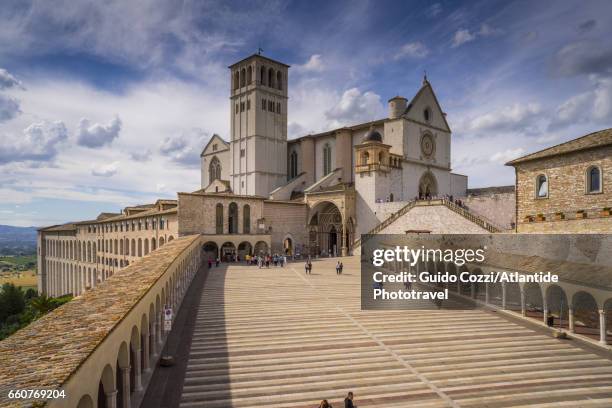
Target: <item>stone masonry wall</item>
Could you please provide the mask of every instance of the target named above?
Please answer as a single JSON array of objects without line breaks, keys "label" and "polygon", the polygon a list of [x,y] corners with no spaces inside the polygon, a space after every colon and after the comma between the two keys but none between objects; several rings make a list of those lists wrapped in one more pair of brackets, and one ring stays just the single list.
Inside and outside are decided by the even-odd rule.
[{"label": "stone masonry wall", "polygon": [[[517,165],[517,196],[519,232],[542,232],[546,231],[569,232],[612,232],[612,218],[600,216],[602,208],[612,206],[612,190],[609,184],[612,173],[612,145],[596,149],[592,149],[520,164]],[[593,165],[598,165],[602,172],[602,193],[588,194],[585,187],[587,169]],[[545,174],[549,181],[549,193],[547,198],[535,198],[536,177],[541,174]],[[525,216],[531,216],[535,217],[539,214],[544,215],[546,221],[529,223],[525,224]],[[587,220],[577,220],[576,213],[579,209],[587,212]],[[555,221],[555,215],[558,211],[564,213],[565,220]]]},{"label": "stone masonry wall", "polygon": [[299,249],[308,244],[308,234],[306,229],[308,212],[308,205],[299,203],[277,202],[269,200],[264,202],[263,212],[267,226],[271,227],[271,235],[272,253],[284,254],[283,247],[283,241],[288,235],[293,241],[294,248]]}]

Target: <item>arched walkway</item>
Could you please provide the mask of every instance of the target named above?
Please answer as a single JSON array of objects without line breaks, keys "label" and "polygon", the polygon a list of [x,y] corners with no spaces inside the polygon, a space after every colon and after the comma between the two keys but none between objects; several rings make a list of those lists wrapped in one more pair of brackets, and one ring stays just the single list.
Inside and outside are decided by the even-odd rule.
[{"label": "arched walkway", "polygon": [[231,242],[225,242],[221,247],[220,251],[221,253],[221,259],[227,262],[232,261],[236,255],[236,246]]},{"label": "arched walkway", "polygon": [[264,255],[269,254],[269,249],[267,243],[263,241],[259,241],[255,244],[254,251],[254,255]]},{"label": "arched walkway", "polygon": [[216,243],[212,241],[208,241],[210,242],[206,242],[203,246],[202,249],[205,254],[205,259],[210,259],[214,260],[219,256],[219,252],[218,247]]},{"label": "arched walkway", "polygon": [[574,329],[576,333],[586,335],[595,338],[600,338],[600,315],[598,306],[596,301],[592,295],[584,291],[580,291],[573,296],[572,303],[572,307],[574,319]]},{"label": "arched walkway", "polygon": [[252,255],[253,251],[252,246],[249,242],[246,241],[239,243],[237,253],[241,260],[244,260],[247,255]]}]

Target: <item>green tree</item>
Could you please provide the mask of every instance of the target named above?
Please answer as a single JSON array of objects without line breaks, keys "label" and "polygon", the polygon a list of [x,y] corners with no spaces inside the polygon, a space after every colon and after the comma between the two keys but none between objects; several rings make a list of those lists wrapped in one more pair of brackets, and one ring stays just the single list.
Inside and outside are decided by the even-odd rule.
[{"label": "green tree", "polygon": [[20,314],[25,308],[25,300],[24,293],[12,283],[6,283],[2,286],[2,290],[0,293],[0,323],[2,323],[6,320],[8,316]]},{"label": "green tree", "polygon": [[30,304],[31,308],[40,316],[45,314],[52,310],[56,307],[56,302],[53,301],[53,299],[43,294],[35,298],[31,299]]}]

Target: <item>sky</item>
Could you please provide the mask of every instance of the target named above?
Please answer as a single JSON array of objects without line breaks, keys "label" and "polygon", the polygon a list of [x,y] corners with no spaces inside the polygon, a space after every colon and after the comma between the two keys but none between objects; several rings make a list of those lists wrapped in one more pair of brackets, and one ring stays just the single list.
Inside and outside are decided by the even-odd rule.
[{"label": "sky", "polygon": [[0,225],[41,226],[94,218],[101,212],[119,212],[124,206],[152,202],[159,198],[176,198],[176,193],[200,188],[199,153],[213,133],[229,138],[229,65],[263,48],[263,55],[289,64],[288,138],[385,117],[387,100],[396,95],[415,96],[425,71],[452,128],[452,171],[469,175],[469,188],[514,184],[514,169],[503,165],[509,160],[612,125],[612,2],[608,1],[324,1],[89,1],[45,1],[3,0],[0,13]]}]

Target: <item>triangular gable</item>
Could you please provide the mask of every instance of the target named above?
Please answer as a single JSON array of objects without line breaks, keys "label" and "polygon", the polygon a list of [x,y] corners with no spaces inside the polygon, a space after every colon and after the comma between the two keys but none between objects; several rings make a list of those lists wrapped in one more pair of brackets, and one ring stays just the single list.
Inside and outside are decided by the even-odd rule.
[{"label": "triangular gable", "polygon": [[432,116],[430,124],[435,127],[446,129],[449,133],[451,130],[445,116],[431,85],[426,79],[423,84],[423,85],[409,103],[404,116],[413,120],[420,122],[425,122],[423,115],[423,111],[428,106],[431,110]]},{"label": "triangular gable", "polygon": [[[215,140],[221,143],[225,148],[229,148],[229,142],[227,142],[223,139],[217,134],[213,134],[213,135],[207,143],[203,149],[200,155],[202,157],[205,153],[211,143]],[[216,152],[226,150],[224,149],[219,149],[221,150],[216,150],[218,151]]]}]

